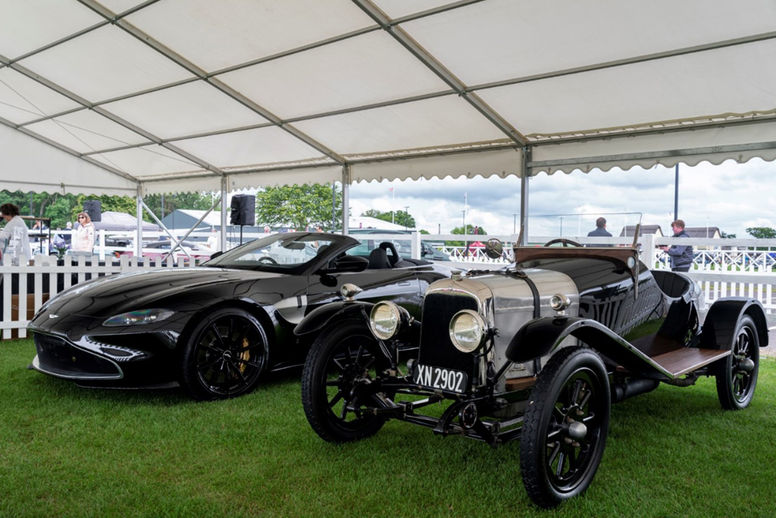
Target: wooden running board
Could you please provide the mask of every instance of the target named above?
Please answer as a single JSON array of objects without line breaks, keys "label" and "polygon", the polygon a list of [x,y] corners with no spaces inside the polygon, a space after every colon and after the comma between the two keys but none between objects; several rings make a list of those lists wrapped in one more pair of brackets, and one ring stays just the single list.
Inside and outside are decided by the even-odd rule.
[{"label": "wooden running board", "polygon": [[681,348],[652,357],[652,360],[670,372],[676,377],[683,375],[698,369],[730,354],[730,350],[707,349],[693,348]]}]

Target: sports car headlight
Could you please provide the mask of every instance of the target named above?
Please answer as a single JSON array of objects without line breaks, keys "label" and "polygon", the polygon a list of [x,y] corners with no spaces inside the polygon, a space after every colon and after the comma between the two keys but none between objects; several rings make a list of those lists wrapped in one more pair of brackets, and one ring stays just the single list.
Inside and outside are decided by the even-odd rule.
[{"label": "sports car headlight", "polygon": [[103,322],[103,326],[110,327],[138,325],[142,325],[154,323],[168,318],[174,314],[174,311],[163,309],[155,308],[153,309],[148,309],[132,311],[116,315],[109,318]]},{"label": "sports car headlight", "polygon": [[380,302],[373,307],[370,314],[370,328],[375,337],[381,340],[387,340],[395,336],[399,329],[402,318],[401,308],[392,302]]},{"label": "sports car headlight", "polygon": [[451,340],[456,348],[460,351],[466,353],[474,352],[482,343],[485,335],[486,325],[483,319],[477,312],[470,310],[461,310],[452,317],[449,327],[449,333]]}]

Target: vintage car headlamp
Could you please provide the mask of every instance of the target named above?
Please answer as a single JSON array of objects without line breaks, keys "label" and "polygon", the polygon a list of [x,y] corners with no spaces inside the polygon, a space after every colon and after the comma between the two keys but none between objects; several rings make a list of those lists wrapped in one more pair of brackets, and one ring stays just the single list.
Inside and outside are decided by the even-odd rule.
[{"label": "vintage car headlamp", "polygon": [[560,293],[552,295],[549,302],[551,308],[556,311],[563,311],[571,305],[571,299],[565,295]]},{"label": "vintage car headlamp", "polygon": [[151,324],[168,318],[175,313],[171,310],[156,308],[151,309],[137,310],[112,316],[103,322],[103,326],[110,327],[141,325]]},{"label": "vintage car headlamp", "polygon": [[485,336],[486,329],[486,325],[483,319],[476,311],[468,310],[462,310],[455,314],[451,320],[449,327],[449,335],[455,347],[460,351],[466,353],[474,352],[482,343]]},{"label": "vintage car headlamp", "polygon": [[387,340],[396,335],[400,327],[402,317],[401,308],[392,302],[378,302],[372,309],[370,315],[370,328],[375,337],[381,340]]}]

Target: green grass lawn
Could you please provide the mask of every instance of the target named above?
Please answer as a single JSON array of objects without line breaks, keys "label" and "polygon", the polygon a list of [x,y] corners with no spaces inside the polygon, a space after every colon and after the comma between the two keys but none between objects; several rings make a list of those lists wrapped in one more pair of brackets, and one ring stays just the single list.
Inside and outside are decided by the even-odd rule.
[{"label": "green grass lawn", "polygon": [[763,359],[757,392],[750,408],[741,412],[725,412],[719,409],[713,379],[703,379],[693,388],[660,387],[657,391],[614,405],[606,453],[589,492],[551,512],[533,508],[523,488],[519,470],[517,442],[496,449],[468,439],[435,436],[427,429],[392,420],[372,439],[345,445],[331,445],[319,439],[308,426],[301,406],[299,381],[293,376],[272,380],[251,395],[223,402],[198,403],[187,400],[179,391],[123,391],[89,390],[25,369],[35,352],[30,340],[0,343],[0,516],[194,516],[435,517],[439,516],[696,517],[774,516],[776,488],[776,360]]}]

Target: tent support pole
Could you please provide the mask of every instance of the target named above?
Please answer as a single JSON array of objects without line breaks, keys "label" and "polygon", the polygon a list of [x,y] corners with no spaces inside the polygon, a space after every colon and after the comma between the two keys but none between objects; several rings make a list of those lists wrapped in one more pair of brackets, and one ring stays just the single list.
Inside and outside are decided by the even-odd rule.
[{"label": "tent support pole", "polygon": [[137,224],[134,254],[136,258],[140,258],[141,256],[143,233],[143,225],[142,221],[143,207],[143,196],[142,185],[138,184],[136,196],[136,218],[138,225]]},{"label": "tent support pole", "polygon": [[226,227],[227,223],[227,197],[228,179],[227,175],[223,175],[221,179],[221,210],[220,217],[221,215],[220,236],[220,250],[225,252],[227,249],[227,244],[226,239],[227,235],[227,231]]},{"label": "tent support pole", "polygon": [[521,169],[522,173],[521,177],[520,206],[520,226],[519,241],[518,245],[523,246],[527,243],[528,227],[529,181],[532,171],[528,165],[531,160],[531,146],[523,147]]},{"label": "tent support pole", "polygon": [[349,210],[349,191],[351,179],[351,172],[349,164],[344,164],[342,168],[342,189],[343,191],[342,196],[343,200],[342,213],[342,235],[348,235],[349,217],[350,217]]}]

